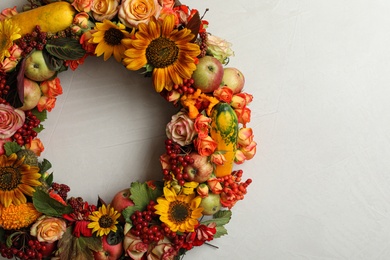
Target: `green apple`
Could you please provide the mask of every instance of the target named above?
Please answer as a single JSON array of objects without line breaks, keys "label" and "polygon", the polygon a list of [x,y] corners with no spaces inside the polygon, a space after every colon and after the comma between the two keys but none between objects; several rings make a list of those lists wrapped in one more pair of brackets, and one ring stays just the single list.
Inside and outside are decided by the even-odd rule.
[{"label": "green apple", "polygon": [[39,50],[34,50],[27,58],[25,62],[25,77],[38,82],[50,79],[52,77],[55,75],[56,71],[50,70],[45,61],[43,54],[43,52]]},{"label": "green apple", "polygon": [[18,109],[20,109],[24,111],[30,110],[36,107],[38,103],[41,96],[41,90],[38,83],[29,79],[25,78],[24,78],[23,82],[24,86],[24,97],[23,106]]},{"label": "green apple", "polygon": [[201,212],[205,215],[212,215],[219,211],[221,209],[220,196],[219,194],[209,193],[207,197],[203,198],[199,206],[203,208],[203,212]]},{"label": "green apple", "polygon": [[229,88],[233,90],[233,94],[236,94],[242,91],[243,88],[245,83],[245,78],[243,74],[237,68],[229,67],[228,68],[224,68],[224,72],[221,85],[227,86]]},{"label": "green apple", "polygon": [[223,74],[223,67],[221,62],[217,59],[211,56],[205,56],[200,58],[195,70],[193,73],[192,78],[194,81],[194,87],[200,90],[205,93],[210,93],[219,88],[222,80]]}]

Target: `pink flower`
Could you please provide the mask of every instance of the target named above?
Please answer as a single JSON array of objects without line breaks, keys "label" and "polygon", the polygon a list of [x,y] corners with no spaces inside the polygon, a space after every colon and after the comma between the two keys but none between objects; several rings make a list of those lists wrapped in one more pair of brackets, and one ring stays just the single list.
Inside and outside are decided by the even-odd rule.
[{"label": "pink flower", "polygon": [[0,70],[7,72],[9,72],[13,70],[16,66],[18,62],[21,57],[22,51],[20,47],[18,45],[14,44],[13,44],[11,48],[8,50],[10,54],[10,56],[4,59],[0,65]]},{"label": "pink flower", "polygon": [[240,149],[246,158],[248,160],[252,159],[256,153],[256,151],[257,143],[254,141],[252,141],[249,145],[241,148],[240,147],[239,151]]},{"label": "pink flower", "polygon": [[216,142],[209,136],[205,137],[207,138],[199,138],[199,137],[194,140],[194,144],[195,148],[200,155],[204,156],[208,156],[212,155],[215,151],[217,147],[217,142]]},{"label": "pink flower", "polygon": [[73,21],[72,31],[76,33],[83,32],[88,29],[90,28],[90,24],[89,17],[88,13],[84,12],[79,12],[81,13],[77,13],[74,18]]},{"label": "pink flower", "polygon": [[147,259],[150,260],[174,260],[178,252],[174,249],[172,244],[167,238],[163,238],[165,239],[159,241],[152,249],[148,251]]},{"label": "pink flower", "polygon": [[245,154],[241,151],[243,150],[237,149],[235,153],[234,163],[235,162],[237,164],[241,164],[245,162],[246,158]]},{"label": "pink flower", "polygon": [[218,152],[217,153],[213,153],[211,156],[211,162],[213,162],[213,163],[218,165],[222,165],[226,162],[226,158],[225,157],[222,153]]},{"label": "pink flower", "polygon": [[184,110],[180,110],[177,114],[173,115],[171,121],[167,124],[166,129],[166,133],[168,138],[172,139],[175,142],[182,146],[186,145],[191,144],[192,140],[193,140],[196,133],[193,120],[189,118],[187,114]]},{"label": "pink flower", "polygon": [[90,12],[92,6],[93,0],[74,0],[74,2],[72,4],[75,9],[79,12]]},{"label": "pink flower", "polygon": [[25,119],[25,115],[23,111],[18,109],[15,109],[11,106],[3,104],[0,104],[0,139],[6,139],[12,136],[19,128],[23,126]]},{"label": "pink flower", "polygon": [[198,116],[196,117],[194,126],[197,133],[198,133],[198,137],[202,138],[206,138],[208,136],[211,120],[211,118],[207,117],[202,114],[198,114]]},{"label": "pink flower", "polygon": [[80,43],[82,46],[85,51],[86,49],[87,54],[92,55],[94,55],[95,51],[97,45],[89,41],[92,39],[92,34],[96,32],[96,30],[90,30],[85,32],[84,32],[80,38]]},{"label": "pink flower", "polygon": [[65,232],[66,230],[66,222],[62,219],[57,218],[48,216],[42,216],[33,224],[30,230],[30,235],[37,237],[38,242],[44,242],[51,243],[56,241],[60,239]]},{"label": "pink flower", "polygon": [[91,8],[92,14],[92,15],[97,21],[101,21],[106,20],[104,19],[110,20],[118,13],[119,7],[119,0],[94,0]]},{"label": "pink flower", "polygon": [[171,168],[170,160],[170,156],[168,154],[164,154],[160,156],[160,162],[163,170],[170,170]]},{"label": "pink flower", "polygon": [[[205,225],[201,224],[196,227],[195,226],[195,231],[188,234],[186,238],[186,243],[187,243],[194,246],[199,246],[203,245],[206,241],[210,241],[213,240],[214,236],[216,233],[216,224],[217,223],[213,222],[207,225]],[[190,249],[192,248],[188,248],[186,249]]]},{"label": "pink flower", "polygon": [[28,149],[32,151],[38,156],[42,155],[41,154],[44,150],[44,146],[40,139],[38,138],[35,139],[31,141],[32,142],[26,144],[26,149]]},{"label": "pink flower", "polygon": [[17,9],[16,11],[16,6],[12,7],[14,8],[7,8],[3,10],[0,14],[0,21],[2,21],[15,15],[18,14]]},{"label": "pink flower", "polygon": [[127,255],[131,257],[131,259],[137,260],[141,260],[148,249],[148,244],[143,243],[140,237],[133,236],[129,230],[125,235],[123,243],[124,248]]},{"label": "pink flower", "polygon": [[139,23],[145,23],[147,24],[152,16],[158,18],[162,7],[160,5],[157,0],[123,0],[120,7],[118,15],[119,20],[127,27],[133,28],[131,27],[137,28]]},{"label": "pink flower", "polygon": [[238,145],[244,147],[249,145],[253,140],[253,133],[252,128],[241,128],[238,133]]},{"label": "pink flower", "polygon": [[50,112],[55,106],[56,100],[56,98],[49,97],[45,96],[41,96],[37,105],[37,107],[38,111],[43,112],[41,111],[46,110]]},{"label": "pink flower", "polygon": [[232,99],[233,95],[233,90],[227,87],[221,87],[217,89],[213,92],[213,95],[219,100],[228,103],[230,103]]},{"label": "pink flower", "polygon": [[230,104],[233,108],[238,109],[243,108],[247,105],[245,97],[241,95],[238,95],[241,93],[234,95],[233,96]]},{"label": "pink flower", "polygon": [[209,187],[212,192],[212,193],[216,194],[220,194],[222,192],[223,188],[220,182],[217,178],[210,178],[207,182],[207,183]]},{"label": "pink flower", "polygon": [[54,98],[63,93],[62,87],[60,83],[60,80],[57,76],[55,79],[48,81],[46,81],[42,82],[40,86],[41,88],[42,93],[47,97]]}]

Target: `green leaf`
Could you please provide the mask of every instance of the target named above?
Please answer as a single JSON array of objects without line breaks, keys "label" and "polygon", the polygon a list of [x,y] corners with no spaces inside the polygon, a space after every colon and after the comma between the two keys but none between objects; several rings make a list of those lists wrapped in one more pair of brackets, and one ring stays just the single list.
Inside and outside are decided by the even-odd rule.
[{"label": "green leaf", "polygon": [[51,40],[47,43],[45,47],[48,52],[52,55],[59,59],[66,60],[76,60],[80,59],[84,56],[86,52],[85,51],[82,47],[78,40],[69,38],[57,38]]},{"label": "green leaf", "polygon": [[45,129],[41,123],[38,127],[33,128],[33,130],[37,133],[39,133]]},{"label": "green leaf", "polygon": [[65,260],[75,260],[94,259],[93,255],[93,251],[99,251],[102,249],[102,245],[101,238],[96,236],[88,237],[83,237],[81,236],[78,238],[72,235],[72,228],[68,227],[66,231],[58,242],[58,246],[59,250],[58,249],[60,259]]},{"label": "green leaf", "polygon": [[221,210],[219,211],[213,215],[213,219],[208,220],[206,221],[202,221],[201,224],[207,225],[211,223],[215,222],[217,226],[222,226],[228,223],[229,223],[230,219],[231,219],[232,213],[230,210]]},{"label": "green leaf", "polygon": [[12,155],[10,154],[16,153],[21,150],[21,147],[15,142],[7,142],[4,144],[5,154],[8,156]]},{"label": "green leaf", "polygon": [[47,159],[43,159],[42,163],[39,163],[40,172],[43,173],[47,172],[52,166],[52,165]]},{"label": "green leaf", "polygon": [[46,215],[58,217],[62,216],[64,214],[68,214],[74,211],[73,210],[69,205],[66,206],[52,198],[45,192],[41,190],[36,190],[33,195],[33,203],[36,210]]},{"label": "green leaf", "polygon": [[36,108],[32,110],[31,109],[32,114],[36,116],[38,120],[39,119],[42,122],[46,120],[47,118],[47,111],[45,110],[41,111],[43,112],[38,111],[38,109]]},{"label": "green leaf", "polygon": [[54,177],[52,172],[51,174],[49,174],[47,178],[46,177],[45,181],[49,187],[50,186],[51,186],[53,182],[53,179]]},{"label": "green leaf", "polygon": [[214,235],[214,239],[217,238],[222,237],[220,236],[226,235],[228,234],[226,228],[223,226],[217,226],[216,229],[216,234]]}]

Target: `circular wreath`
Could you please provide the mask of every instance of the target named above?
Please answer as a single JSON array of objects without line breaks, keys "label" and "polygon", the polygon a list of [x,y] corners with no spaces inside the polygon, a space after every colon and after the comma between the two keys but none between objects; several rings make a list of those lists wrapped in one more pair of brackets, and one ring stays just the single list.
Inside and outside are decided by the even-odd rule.
[{"label": "circular wreath", "polygon": [[[256,149],[252,128],[247,127],[252,112],[247,106],[253,99],[252,95],[242,91],[245,82],[243,74],[237,68],[225,67],[233,53],[230,43],[207,32],[208,23],[198,11],[174,0],[29,0],[20,13],[15,7],[3,10],[0,16],[0,253],[5,258],[39,259],[178,259],[194,247],[203,245],[227,233],[225,226],[230,220],[232,207],[243,198],[252,179],[242,180],[243,170],[236,170],[234,166],[254,157]],[[165,153],[160,156],[162,179],[131,183],[130,187],[115,194],[110,204],[100,199],[93,205],[79,197],[68,197],[69,186],[54,182],[50,161],[40,158],[44,146],[37,136],[44,129],[42,124],[55,105],[57,97],[63,92],[58,74],[70,69],[75,70],[89,56],[102,56],[105,61],[112,56],[129,70],[141,70],[152,79],[155,91],[179,109],[166,126]]]}]

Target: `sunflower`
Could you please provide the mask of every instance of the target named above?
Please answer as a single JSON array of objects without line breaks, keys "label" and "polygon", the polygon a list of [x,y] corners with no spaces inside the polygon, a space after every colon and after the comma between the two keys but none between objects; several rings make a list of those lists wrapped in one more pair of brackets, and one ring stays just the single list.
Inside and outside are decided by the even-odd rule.
[{"label": "sunflower", "polygon": [[198,218],[202,216],[203,207],[199,207],[201,201],[201,197],[197,197],[193,194],[189,195],[178,195],[173,191],[164,186],[164,197],[157,198],[157,205],[155,206],[156,214],[160,215],[160,220],[164,223],[174,232],[178,231],[183,232],[193,232],[195,227],[198,223]]},{"label": "sunflower", "polygon": [[110,58],[112,54],[119,63],[123,57],[124,51],[128,48],[131,34],[125,30],[127,29],[123,24],[119,23],[116,24],[108,20],[103,20],[103,23],[96,23],[96,28],[97,32],[93,33],[91,39],[92,43],[96,43],[98,44],[95,50],[95,54],[98,56],[104,55],[104,59],[105,61]]},{"label": "sunflower", "polygon": [[125,57],[123,62],[128,70],[137,70],[148,64],[153,68],[153,83],[157,92],[161,92],[164,89],[171,90],[174,84],[182,84],[184,79],[189,79],[196,68],[195,62],[196,58],[200,53],[199,45],[189,42],[195,37],[189,29],[185,28],[180,30],[174,29],[175,25],[175,19],[174,15],[168,15],[162,22],[152,17],[148,24],[141,23],[138,28],[139,30],[135,35],[135,39],[130,42],[130,48],[124,52]]},{"label": "sunflower", "polygon": [[20,28],[14,25],[13,25],[11,20],[7,19],[8,20],[0,21],[0,62],[2,62],[3,61],[5,57],[10,57],[9,48],[13,45],[13,41],[17,39],[21,38],[21,36],[18,32],[20,31]]},{"label": "sunflower", "polygon": [[117,228],[116,224],[118,223],[117,219],[120,217],[120,213],[119,213],[112,207],[108,203],[107,207],[104,205],[100,207],[98,211],[94,211],[90,216],[89,214],[89,219],[93,221],[92,222],[88,224],[88,228],[94,229],[91,231],[96,233],[97,236],[101,236],[106,235],[110,233],[110,231],[116,232]]},{"label": "sunflower", "polygon": [[35,166],[31,166],[23,163],[25,158],[18,159],[15,153],[9,156],[3,155],[0,156],[0,202],[4,207],[8,207],[11,203],[15,205],[23,204],[27,202],[25,195],[31,196],[35,190],[34,187],[42,184],[38,179],[40,179],[39,168]]}]

